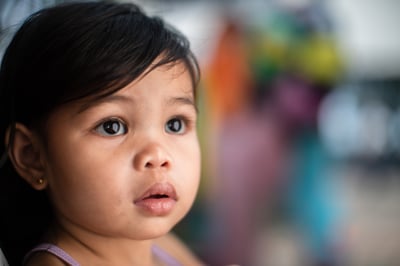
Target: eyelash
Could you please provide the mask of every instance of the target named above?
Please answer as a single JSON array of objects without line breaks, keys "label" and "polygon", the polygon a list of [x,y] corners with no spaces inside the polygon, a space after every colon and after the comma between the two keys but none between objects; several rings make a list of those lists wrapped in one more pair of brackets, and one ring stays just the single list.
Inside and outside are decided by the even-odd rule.
[{"label": "eyelash", "polygon": [[[175,134],[180,135],[185,134],[189,129],[190,131],[191,121],[191,120],[184,116],[176,116],[167,120],[167,121],[165,124],[165,129],[167,133]],[[179,121],[180,123],[178,131],[184,131],[182,132],[178,132],[170,131],[169,126],[176,126],[176,122]]]},{"label": "eyelash", "polygon": [[[95,132],[101,135],[106,136],[116,136],[126,134],[128,130],[126,125],[127,124],[120,120],[122,119],[114,118],[109,118],[100,122],[94,129]],[[107,130],[111,130],[115,131],[114,135],[112,132],[107,132]],[[115,128],[114,125],[118,125],[118,128]],[[118,132],[123,129],[123,132]],[[107,128],[104,127],[107,126]],[[117,124],[114,123],[119,123]]]},{"label": "eyelash", "polygon": [[[128,128],[125,122],[118,118],[108,118],[103,120],[95,126],[94,131],[99,134],[103,136],[117,136],[127,134]],[[192,126],[195,122],[191,119],[185,116],[180,115],[169,118],[165,123],[164,128],[167,133],[181,135],[185,134],[189,130],[190,130]],[[178,132],[169,129],[173,126],[179,126]],[[179,121],[180,125],[175,124]]]}]

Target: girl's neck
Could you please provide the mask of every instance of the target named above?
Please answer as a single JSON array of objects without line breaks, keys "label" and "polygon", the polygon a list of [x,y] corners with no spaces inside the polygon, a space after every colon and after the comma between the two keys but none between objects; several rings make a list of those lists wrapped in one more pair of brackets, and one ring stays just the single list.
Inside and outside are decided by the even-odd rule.
[{"label": "girl's neck", "polygon": [[58,225],[51,228],[42,241],[52,243],[61,248],[71,255],[76,260],[86,265],[125,265],[129,266],[134,265],[164,265],[152,252],[152,248],[153,240],[136,240],[120,238],[114,238],[100,235],[85,231],[77,230],[67,230],[61,226]]}]

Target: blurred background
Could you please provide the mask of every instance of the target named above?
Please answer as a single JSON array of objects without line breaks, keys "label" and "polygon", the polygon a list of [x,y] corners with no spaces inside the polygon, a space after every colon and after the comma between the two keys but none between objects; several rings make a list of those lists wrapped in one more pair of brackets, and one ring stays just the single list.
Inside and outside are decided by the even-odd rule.
[{"label": "blurred background", "polygon": [[[160,16],[187,35],[198,58],[202,69],[202,79],[198,90],[200,115],[199,132],[203,153],[202,180],[198,198],[192,210],[175,230],[208,265],[225,265],[229,264],[279,266],[396,266],[400,265],[400,40],[399,23],[400,0],[223,0],[219,1],[203,0],[137,0],[149,14]],[[0,4],[1,56],[12,34],[27,15],[43,7],[69,1],[43,0],[2,0]]]}]

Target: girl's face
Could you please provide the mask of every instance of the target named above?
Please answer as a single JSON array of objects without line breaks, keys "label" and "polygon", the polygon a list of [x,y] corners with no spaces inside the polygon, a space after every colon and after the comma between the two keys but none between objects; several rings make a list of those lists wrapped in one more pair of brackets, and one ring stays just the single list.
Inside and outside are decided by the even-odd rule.
[{"label": "girl's face", "polygon": [[77,102],[61,107],[51,115],[46,127],[47,136],[45,156],[45,175],[48,192],[55,209],[58,222],[64,229],[74,234],[86,233],[108,237],[126,238],[139,240],[152,238],[165,234],[187,213],[193,203],[199,182],[200,170],[200,154],[196,128],[197,115],[190,76],[181,63],[174,66],[161,66],[117,92],[94,103],[84,104]]}]

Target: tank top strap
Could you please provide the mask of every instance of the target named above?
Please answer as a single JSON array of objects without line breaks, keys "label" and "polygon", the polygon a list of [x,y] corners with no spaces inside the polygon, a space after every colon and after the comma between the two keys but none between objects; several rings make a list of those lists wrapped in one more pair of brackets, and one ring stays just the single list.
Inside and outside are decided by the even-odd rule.
[{"label": "tank top strap", "polygon": [[28,260],[34,253],[39,252],[48,252],[54,255],[61,260],[71,266],[80,266],[80,264],[75,260],[67,253],[56,245],[48,243],[44,243],[39,245],[34,248],[29,252],[28,252],[24,258],[24,262],[23,265],[25,265]]},{"label": "tank top strap", "polygon": [[166,265],[171,266],[182,266],[182,264],[177,260],[165,251],[158,246],[157,245],[153,245],[152,247],[152,251],[154,255],[161,259]]},{"label": "tank top strap", "polygon": [[[33,254],[37,252],[48,252],[54,255],[61,260],[71,266],[80,266],[80,264],[75,260],[67,253],[56,245],[48,243],[44,243],[39,245],[34,248],[29,252],[25,255],[23,265],[27,264],[26,263]],[[171,266],[182,266],[178,261],[165,251],[158,246],[153,244],[152,249],[153,254],[163,261],[166,265]]]}]

